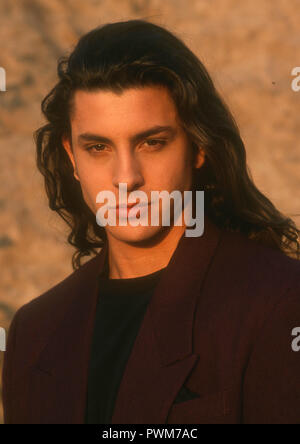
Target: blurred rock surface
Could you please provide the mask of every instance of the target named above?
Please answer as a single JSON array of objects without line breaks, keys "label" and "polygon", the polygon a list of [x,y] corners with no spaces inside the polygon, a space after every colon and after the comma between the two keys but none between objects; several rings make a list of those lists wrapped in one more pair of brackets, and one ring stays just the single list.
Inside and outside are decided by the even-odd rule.
[{"label": "blurred rock surface", "polygon": [[[244,0],[240,2],[232,0],[113,0],[18,0],[0,2],[0,66],[6,68],[7,92],[0,92],[0,144],[1,152],[0,175],[0,261],[1,271],[0,294],[0,326],[7,328],[16,309],[48,289],[72,272],[71,263],[72,248],[66,244],[67,230],[57,216],[48,209],[42,179],[35,165],[35,150],[32,133],[43,121],[40,111],[40,102],[55,83],[57,58],[69,52],[81,35],[96,26],[109,22],[139,18],[147,19],[167,27],[181,37],[206,65],[223,97],[233,111],[246,145],[249,167],[256,184],[276,205],[280,210],[289,215],[300,225],[300,116],[299,112],[300,94],[291,89],[291,72],[293,67],[300,66],[300,17],[299,0]],[[0,365],[4,354],[0,352]]]}]

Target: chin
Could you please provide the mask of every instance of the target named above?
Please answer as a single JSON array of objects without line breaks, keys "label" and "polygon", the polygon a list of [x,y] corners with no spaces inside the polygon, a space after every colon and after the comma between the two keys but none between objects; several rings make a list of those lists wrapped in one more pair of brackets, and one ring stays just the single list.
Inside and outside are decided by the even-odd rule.
[{"label": "chin", "polygon": [[148,244],[152,244],[160,241],[163,236],[169,231],[170,227],[164,226],[150,226],[124,227],[110,227],[109,230],[107,228],[107,234],[108,238],[113,237],[118,240],[125,243],[134,244],[140,244],[140,246],[145,246]]}]

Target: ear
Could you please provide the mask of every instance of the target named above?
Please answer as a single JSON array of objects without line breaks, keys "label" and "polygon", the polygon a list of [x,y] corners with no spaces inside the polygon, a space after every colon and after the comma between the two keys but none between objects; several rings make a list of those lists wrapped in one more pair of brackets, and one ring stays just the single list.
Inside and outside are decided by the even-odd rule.
[{"label": "ear", "polygon": [[203,148],[198,148],[198,151],[195,157],[194,166],[194,167],[198,169],[201,168],[205,161],[205,153]]},{"label": "ear", "polygon": [[69,157],[71,162],[73,166],[74,171],[74,175],[75,179],[79,181],[80,179],[79,180],[77,169],[75,160],[72,147],[69,139],[67,136],[63,136],[62,139],[62,144]]}]

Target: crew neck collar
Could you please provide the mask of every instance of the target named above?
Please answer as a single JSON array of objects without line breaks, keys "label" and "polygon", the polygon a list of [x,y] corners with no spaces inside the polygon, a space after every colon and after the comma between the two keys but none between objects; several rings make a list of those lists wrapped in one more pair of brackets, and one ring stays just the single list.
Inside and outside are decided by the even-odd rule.
[{"label": "crew neck collar", "polygon": [[131,278],[108,278],[108,264],[106,263],[104,270],[100,273],[98,277],[100,286],[100,291],[107,291],[114,292],[112,291],[123,290],[121,291],[136,293],[141,291],[145,291],[153,287],[157,284],[163,273],[167,267],[163,267],[163,268],[149,274],[137,277]]}]

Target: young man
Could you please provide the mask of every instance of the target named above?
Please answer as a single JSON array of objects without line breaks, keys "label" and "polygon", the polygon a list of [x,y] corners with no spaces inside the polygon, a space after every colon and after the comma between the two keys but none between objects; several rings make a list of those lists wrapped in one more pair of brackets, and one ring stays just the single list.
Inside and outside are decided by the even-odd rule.
[{"label": "young man", "polygon": [[[43,101],[42,108],[48,122],[36,132],[38,167],[44,176],[51,209],[57,211],[71,227],[69,242],[76,247],[73,262],[75,271],[64,280],[17,311],[10,328],[3,372],[3,402],[6,423],[174,423],[300,423],[300,354],[299,350],[300,296],[299,232],[292,220],[282,215],[254,185],[248,173],[244,146],[233,118],[216,91],[203,65],[180,40],[163,28],[144,21],[130,21],[106,25],[83,36],[70,56],[60,61],[58,66],[59,82]],[[163,225],[163,201],[158,202],[159,224],[120,224],[124,216],[132,217],[130,205],[121,208],[120,184],[127,184],[126,193],[143,192],[148,210],[155,208],[152,191],[193,193],[192,203],[197,206],[197,192],[205,190],[204,232],[199,236],[187,235],[187,221],[177,225],[173,216],[169,225]],[[98,224],[101,209],[116,211],[119,223]],[[103,190],[116,199],[113,205],[98,197]],[[151,223],[150,213],[140,204],[138,214]],[[82,266],[81,258],[92,253],[96,255]],[[171,211],[176,207],[171,199]]]}]

